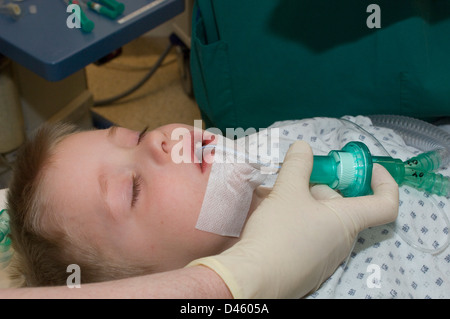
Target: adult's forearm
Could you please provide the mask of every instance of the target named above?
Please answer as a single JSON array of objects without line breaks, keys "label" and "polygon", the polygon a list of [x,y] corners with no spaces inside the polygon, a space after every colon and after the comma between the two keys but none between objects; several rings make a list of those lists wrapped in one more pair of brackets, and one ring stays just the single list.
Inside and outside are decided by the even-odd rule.
[{"label": "adult's forearm", "polygon": [[57,287],[22,288],[18,289],[0,289],[0,298],[213,298],[224,299],[232,297],[227,287],[220,277],[213,271],[208,268],[201,266],[196,266],[163,273],[154,274],[140,277],[129,278],[115,281],[91,284],[82,284],[80,288],[69,288],[65,286]]}]

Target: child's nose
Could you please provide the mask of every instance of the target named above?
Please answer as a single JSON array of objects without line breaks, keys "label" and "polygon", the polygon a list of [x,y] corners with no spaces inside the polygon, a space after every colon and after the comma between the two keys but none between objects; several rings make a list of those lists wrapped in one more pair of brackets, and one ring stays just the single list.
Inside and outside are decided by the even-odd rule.
[{"label": "child's nose", "polygon": [[170,160],[171,149],[172,147],[170,140],[161,132],[157,130],[153,130],[145,135],[141,143],[143,147],[141,148],[145,154],[144,155],[150,156],[157,162],[162,164]]}]

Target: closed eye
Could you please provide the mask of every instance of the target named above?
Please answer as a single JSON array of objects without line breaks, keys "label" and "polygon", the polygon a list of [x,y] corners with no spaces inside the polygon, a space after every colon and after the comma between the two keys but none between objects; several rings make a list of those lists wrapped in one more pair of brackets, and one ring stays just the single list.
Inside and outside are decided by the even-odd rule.
[{"label": "closed eye", "polygon": [[145,127],[143,131],[141,131],[141,133],[139,135],[137,144],[138,146],[148,131],[148,127],[146,127],[146,129]]},{"label": "closed eye", "polygon": [[[140,176],[133,175],[132,188],[132,194],[131,205],[132,209],[135,206],[140,194],[142,181],[142,177]],[[138,137],[137,145],[139,145],[142,140],[145,136],[148,131],[148,127],[147,127],[142,131],[141,131]]]},{"label": "closed eye", "polygon": [[133,176],[132,196],[131,205],[132,208],[135,207],[136,204],[141,190],[142,180],[141,176]]}]

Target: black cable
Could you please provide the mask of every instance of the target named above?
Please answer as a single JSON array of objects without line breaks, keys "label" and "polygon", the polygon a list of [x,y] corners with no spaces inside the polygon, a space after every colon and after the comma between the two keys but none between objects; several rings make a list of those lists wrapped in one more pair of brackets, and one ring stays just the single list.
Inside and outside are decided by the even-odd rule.
[{"label": "black cable", "polygon": [[94,106],[104,106],[112,103],[125,97],[129,95],[141,87],[144,83],[148,81],[162,64],[164,60],[170,52],[174,45],[171,41],[157,61],[150,70],[139,82],[129,89],[122,93],[112,97],[100,100],[94,101]]}]

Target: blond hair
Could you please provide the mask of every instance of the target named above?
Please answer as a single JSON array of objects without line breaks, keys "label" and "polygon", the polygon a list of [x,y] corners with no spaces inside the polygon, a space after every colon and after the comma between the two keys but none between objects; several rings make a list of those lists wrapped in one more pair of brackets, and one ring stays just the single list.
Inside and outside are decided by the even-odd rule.
[{"label": "blond hair", "polygon": [[63,221],[53,207],[55,199],[45,190],[45,173],[51,165],[56,145],[66,137],[79,131],[76,126],[62,123],[50,125],[46,124],[40,127],[32,138],[26,141],[18,153],[14,168],[7,199],[10,218],[10,235],[15,253],[11,267],[11,277],[16,281],[22,279],[22,286],[44,286],[65,285],[68,277],[67,267],[71,264],[77,264],[81,270],[81,283],[104,281],[145,274],[152,272],[152,267],[147,265],[129,265],[124,261],[105,260],[102,254],[85,240],[78,238],[73,238]]}]

